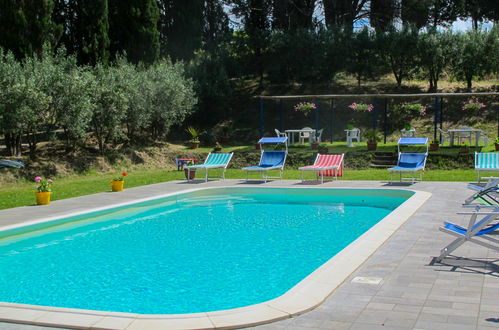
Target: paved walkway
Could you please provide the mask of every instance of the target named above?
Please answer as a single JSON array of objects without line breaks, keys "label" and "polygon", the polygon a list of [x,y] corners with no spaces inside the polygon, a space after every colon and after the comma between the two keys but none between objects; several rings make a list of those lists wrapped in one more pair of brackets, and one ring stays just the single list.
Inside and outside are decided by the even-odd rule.
[{"label": "paved walkway", "polygon": [[[432,264],[432,257],[437,256],[441,248],[451,241],[451,237],[436,230],[442,221],[450,219],[454,222],[467,223],[467,217],[456,215],[461,203],[470,193],[464,183],[444,182],[422,182],[408,187],[413,189],[431,192],[433,196],[418,211],[328,298],[326,302],[314,310],[297,317],[254,328],[257,329],[439,329],[499,329],[499,253],[471,244],[466,244],[458,249],[451,258],[447,258],[444,264]],[[122,202],[177,191],[204,186],[245,185],[233,179],[199,184],[171,182],[130,189],[118,194],[104,193],[55,202],[46,207],[25,207],[0,211],[0,227],[29,219],[42,218]],[[329,187],[374,188],[394,188],[379,182],[339,181],[322,185]],[[47,328],[14,324],[0,323],[0,329],[43,329]],[[296,186],[301,184],[296,181],[275,181],[261,186]],[[379,284],[368,284],[354,279],[359,277],[367,277],[380,280]]]}]

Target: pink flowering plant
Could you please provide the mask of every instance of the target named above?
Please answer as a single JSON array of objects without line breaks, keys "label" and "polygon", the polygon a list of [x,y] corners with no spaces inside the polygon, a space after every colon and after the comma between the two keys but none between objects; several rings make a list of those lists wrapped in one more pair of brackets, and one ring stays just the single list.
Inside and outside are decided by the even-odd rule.
[{"label": "pink flowering plant", "polygon": [[463,101],[462,110],[465,111],[477,111],[483,108],[487,105],[481,102],[476,98],[471,98],[464,102]]},{"label": "pink flowering plant", "polygon": [[38,192],[51,192],[51,191],[53,180],[49,179],[43,178],[40,176],[36,176],[34,179],[34,180],[37,184],[36,188]]},{"label": "pink flowering plant", "polygon": [[401,110],[407,113],[413,114],[418,113],[422,116],[425,116],[426,114],[427,107],[426,106],[419,103],[405,103],[401,105]]},{"label": "pink flowering plant", "polygon": [[374,106],[371,104],[362,103],[358,103],[354,102],[348,106],[349,108],[355,111],[366,111],[371,112],[374,110]]},{"label": "pink flowering plant", "polygon": [[315,103],[307,102],[302,102],[295,105],[294,108],[295,111],[304,113],[306,115],[317,108],[316,104]]}]

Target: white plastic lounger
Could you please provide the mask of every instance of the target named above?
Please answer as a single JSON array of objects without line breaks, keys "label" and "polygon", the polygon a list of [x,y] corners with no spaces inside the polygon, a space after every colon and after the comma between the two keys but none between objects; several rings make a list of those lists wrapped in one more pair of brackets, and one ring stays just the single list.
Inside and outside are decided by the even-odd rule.
[{"label": "white plastic lounger", "polygon": [[[190,173],[192,170],[203,169],[205,170],[205,182],[207,182],[209,178],[220,178],[225,179],[225,171],[234,153],[209,153],[204,163],[204,164],[186,166],[183,168],[188,170],[187,181],[189,181]],[[215,169],[220,167],[222,170],[222,175],[219,177],[209,177],[208,174],[209,169]]]},{"label": "white plastic lounger", "polygon": [[[400,177],[400,182],[404,181],[410,181],[413,183],[416,181],[422,181],[422,174],[425,168],[426,161],[428,153],[428,138],[419,138],[403,137],[399,139],[398,146],[398,150],[399,152],[397,166],[388,169],[391,173],[390,183],[394,182],[393,181],[393,173],[399,173]],[[413,153],[401,152],[401,146],[408,146],[411,145],[423,145],[427,148],[425,153]],[[408,178],[404,178],[403,175],[405,173],[410,173],[412,177]],[[419,178],[415,177],[416,172],[420,172]]]},{"label": "white plastic lounger", "polygon": [[[261,145],[261,155],[260,160],[258,165],[255,166],[245,167],[241,169],[246,172],[246,181],[248,181],[249,172],[260,172],[262,175],[262,179],[265,183],[270,179],[274,178],[278,178],[282,180],[282,175],[287,155],[287,137],[275,137],[271,138],[270,137],[266,138],[261,138],[258,143]],[[286,146],[286,150],[273,150],[269,151],[263,150],[263,144],[277,144],[281,143]],[[270,177],[268,172],[272,170],[279,170],[279,177]]]},{"label": "white plastic lounger", "polygon": [[334,177],[336,180],[338,176],[342,176],[343,166],[344,154],[335,154],[327,155],[317,154],[316,158],[313,165],[297,168],[302,171],[301,176],[302,182],[304,182],[304,171],[312,171],[317,173],[317,180],[319,177],[322,184],[324,181],[324,177]]},{"label": "white plastic lounger", "polygon": [[[480,208],[478,206],[474,212],[463,212],[457,214],[467,214],[471,215],[467,228],[465,228],[455,224],[447,222],[438,230],[445,232],[457,238],[441,250],[440,256],[436,258],[436,262],[441,262],[444,258],[466,242],[471,242],[494,250],[499,251],[499,239],[489,236],[495,232],[499,232],[499,222],[497,220],[499,216],[499,208],[495,207],[492,212],[480,212]],[[485,215],[480,221],[476,222],[478,215]]]},{"label": "white plastic lounger", "polygon": [[481,171],[499,171],[499,153],[481,153],[475,152],[475,157],[474,166],[478,176],[478,182],[482,181],[481,180]]}]

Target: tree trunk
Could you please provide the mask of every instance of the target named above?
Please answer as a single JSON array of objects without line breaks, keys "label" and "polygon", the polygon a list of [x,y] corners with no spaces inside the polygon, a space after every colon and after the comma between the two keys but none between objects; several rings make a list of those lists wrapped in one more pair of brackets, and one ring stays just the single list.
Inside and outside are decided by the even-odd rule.
[{"label": "tree trunk", "polygon": [[468,77],[466,78],[467,86],[467,91],[470,92],[472,91],[472,77]]}]

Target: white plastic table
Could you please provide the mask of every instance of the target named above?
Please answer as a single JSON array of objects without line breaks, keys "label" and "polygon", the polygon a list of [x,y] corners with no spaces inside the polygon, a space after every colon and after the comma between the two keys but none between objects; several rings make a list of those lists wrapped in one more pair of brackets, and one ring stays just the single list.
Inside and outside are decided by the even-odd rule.
[{"label": "white plastic table", "polygon": [[479,145],[479,141],[482,131],[482,130],[471,128],[460,128],[456,129],[449,129],[448,131],[450,135],[450,147],[454,146],[454,141],[455,137],[462,133],[469,133],[471,137],[472,134],[476,135],[475,136],[475,146],[478,147]]},{"label": "white plastic table", "polygon": [[314,129],[291,129],[289,130],[285,130],[285,134],[286,133],[291,144],[293,144],[295,140],[294,141],[294,137],[295,133],[299,133],[297,134],[304,133],[309,133],[309,141],[311,145],[312,143],[316,133],[316,130]]}]

